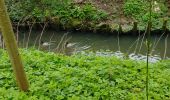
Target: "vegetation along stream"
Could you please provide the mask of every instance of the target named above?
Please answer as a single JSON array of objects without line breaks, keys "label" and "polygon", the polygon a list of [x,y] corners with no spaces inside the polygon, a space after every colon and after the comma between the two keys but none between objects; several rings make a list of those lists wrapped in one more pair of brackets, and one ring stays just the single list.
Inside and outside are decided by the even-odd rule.
[{"label": "vegetation along stream", "polygon": [[[170,100],[170,45],[170,0],[0,0],[0,34],[0,61],[0,100]],[[16,36],[16,42],[14,36]]]}]

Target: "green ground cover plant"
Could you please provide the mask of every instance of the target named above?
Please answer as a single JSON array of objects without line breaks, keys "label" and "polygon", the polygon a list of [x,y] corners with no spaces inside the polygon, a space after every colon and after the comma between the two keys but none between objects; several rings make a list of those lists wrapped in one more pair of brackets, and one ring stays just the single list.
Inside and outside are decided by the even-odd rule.
[{"label": "green ground cover plant", "polygon": [[[110,100],[142,100],[146,99],[145,94],[145,84],[146,66],[145,62],[141,62],[133,61],[129,59],[123,59],[117,58],[113,56],[109,57],[102,56],[98,56],[94,53],[90,53],[89,55],[79,54],[68,56],[52,53],[48,53],[32,49],[27,50],[22,48],[21,53],[23,59],[26,72],[30,83],[30,90],[24,93],[19,91],[18,87],[16,85],[14,76],[12,72],[11,64],[8,58],[7,54],[4,50],[0,50],[0,99],[5,100],[53,100]],[[170,75],[170,60],[164,60],[149,65],[150,67],[149,96],[150,100],[170,100],[170,83],[169,79]]]}]

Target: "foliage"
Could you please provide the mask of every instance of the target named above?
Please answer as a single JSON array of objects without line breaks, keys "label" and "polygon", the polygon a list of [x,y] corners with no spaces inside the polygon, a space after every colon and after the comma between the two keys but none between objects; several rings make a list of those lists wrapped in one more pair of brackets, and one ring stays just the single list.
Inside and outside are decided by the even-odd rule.
[{"label": "foliage", "polygon": [[130,16],[137,17],[138,16],[142,16],[140,15],[145,13],[147,9],[146,10],[147,6],[143,4],[147,4],[147,1],[144,1],[144,2],[140,0],[128,0],[130,1],[126,1],[126,3],[124,5],[124,11],[125,15]]},{"label": "foliage", "polygon": [[[69,56],[60,55],[52,53],[46,53],[35,50],[25,50],[21,49],[22,55],[24,61],[25,69],[30,82],[30,88],[28,92],[24,93],[19,91],[15,83],[14,78],[11,72],[11,64],[5,51],[0,49],[0,94],[0,99],[5,100],[3,99],[30,100],[40,100],[38,99],[47,100],[62,100],[66,99],[73,100],[97,100],[101,99],[120,100],[145,100],[145,74],[146,70],[145,67],[145,63],[132,61],[128,59],[119,59],[115,57],[108,57],[98,56],[93,53],[89,55],[78,54],[68,57]],[[170,61],[162,61],[154,64],[150,64],[150,95],[150,99],[159,100],[166,100],[170,99],[170,88],[169,90],[170,84],[169,79],[170,75],[169,70],[170,72]]]},{"label": "foliage", "polygon": [[[75,20],[81,21],[81,25],[87,22],[97,23],[108,20],[112,20],[113,22],[111,23],[114,23],[116,19],[111,17],[116,16],[118,15],[112,15],[108,14],[105,10],[100,10],[100,8],[94,5],[94,4],[87,0],[88,1],[83,4],[77,4],[72,0],[18,0],[6,0],[6,2],[10,16],[13,22],[17,22],[21,20],[29,22],[34,22],[34,21],[43,23],[48,21],[53,22],[53,21],[64,26],[64,27],[71,26],[74,19]],[[123,0],[119,0],[115,2],[120,4],[120,6],[123,2],[123,11],[125,16],[135,21],[137,20],[139,23],[139,29],[145,29],[149,16],[149,4],[148,0],[127,0],[121,1]],[[153,25],[152,23],[154,29],[161,29],[162,27],[162,22],[164,18],[168,16],[168,6],[165,2],[165,0],[154,0],[152,1],[156,1],[157,4],[153,3],[152,21]],[[116,1],[108,0],[98,0],[103,3],[109,4]],[[154,10],[157,6],[160,10],[158,11],[154,11]],[[54,18],[58,18],[58,22],[53,20]],[[116,8],[115,5],[114,8]]]},{"label": "foliage", "polygon": [[[142,26],[146,26],[144,25],[148,22],[149,16],[149,1],[145,0],[126,0],[125,4],[124,5],[124,13],[126,16],[130,16],[134,18],[134,19],[140,21],[138,22],[142,23]],[[158,1],[155,0],[155,2],[158,4],[152,3],[153,8],[152,6],[152,8],[153,12],[152,10],[152,17],[153,27],[155,28],[160,27],[160,25],[161,19],[165,17],[166,16],[167,16],[168,7],[167,9],[166,5],[164,5],[164,2]],[[156,9],[156,7],[159,9],[161,9],[157,11],[153,10]]]},{"label": "foliage", "polygon": [[22,0],[24,1],[7,0],[6,2],[8,6],[8,10],[10,13],[10,17],[11,17],[13,21],[18,21],[26,17],[26,16],[28,17],[27,20],[37,19],[35,20],[38,21],[42,22],[47,21],[45,20],[50,19],[53,17],[59,17],[61,21],[62,24],[68,23],[72,18],[75,18],[81,20],[88,20],[93,21],[102,20],[106,19],[108,15],[105,12],[98,10],[90,4],[86,4],[82,6],[74,5],[76,4],[72,3],[72,0]]}]

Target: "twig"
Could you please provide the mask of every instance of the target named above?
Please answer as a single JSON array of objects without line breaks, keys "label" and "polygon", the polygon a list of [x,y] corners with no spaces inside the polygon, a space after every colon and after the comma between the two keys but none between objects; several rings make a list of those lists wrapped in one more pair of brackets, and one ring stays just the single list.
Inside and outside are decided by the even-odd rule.
[{"label": "twig", "polygon": [[[140,38],[143,36],[140,36],[140,34],[139,34],[138,39],[135,40],[134,42],[131,44],[131,46],[129,47],[126,53],[129,54],[130,49],[135,45],[136,42],[138,42],[138,39],[140,40]],[[140,32],[139,32],[140,33]]]},{"label": "twig", "polygon": [[65,44],[73,37],[70,37],[64,41],[62,45],[62,50],[60,51],[64,51],[62,53],[66,52],[65,51],[65,46],[66,48]]},{"label": "twig", "polygon": [[2,48],[5,49],[5,43],[3,39],[2,40]]},{"label": "twig", "polygon": [[33,48],[35,48],[36,44],[37,41],[40,35],[37,35],[35,40],[34,43]]},{"label": "twig", "polygon": [[25,34],[24,32],[23,44],[23,49],[25,46]]},{"label": "twig", "polygon": [[[31,26],[30,28],[29,26],[29,34],[27,39],[26,48],[28,48],[30,38],[33,26],[34,26],[34,22]],[[35,20],[34,21],[35,23]]]},{"label": "twig", "polygon": [[[159,38],[157,42],[156,42],[154,46],[153,44],[153,47],[151,51],[153,51],[156,47],[163,36],[164,36],[165,32],[159,37]],[[152,52],[151,53],[152,55]]]},{"label": "twig", "polygon": [[17,26],[16,35],[17,45],[19,41],[18,42],[19,36],[19,27],[20,23],[22,20],[22,18],[18,21]]},{"label": "twig", "polygon": [[[18,45],[19,39],[19,28],[20,24],[22,24],[24,21],[28,16],[24,17],[22,17],[17,23],[16,38],[17,42]],[[20,23],[20,22],[21,22],[22,23]]]},{"label": "twig", "polygon": [[59,43],[55,49],[53,49],[58,51],[56,52],[60,51],[59,48],[61,44],[65,37],[66,36],[68,35],[68,32],[64,34],[61,39]]},{"label": "twig", "polygon": [[41,32],[39,40],[39,42],[38,51],[40,48],[42,36],[45,30],[47,23],[45,23],[42,31]]},{"label": "twig", "polygon": [[151,51],[152,52],[155,50],[153,49],[157,42],[156,36],[153,43],[153,45]]},{"label": "twig", "polygon": [[143,43],[146,33],[146,30],[143,35],[142,39],[139,49],[138,53],[139,51],[140,53]]},{"label": "twig", "polygon": [[119,34],[119,30],[118,32],[117,38],[118,44],[118,49],[120,52],[120,43]]},{"label": "twig", "polygon": [[[50,38],[49,44],[50,43],[51,43],[52,38],[54,37],[54,32]],[[49,45],[49,50],[47,51],[50,51],[51,47],[51,45]]]},{"label": "twig", "polygon": [[165,39],[165,48],[163,60],[164,59],[166,58],[167,48],[167,44],[168,40],[167,42],[168,38],[169,35],[167,35]]},{"label": "twig", "polygon": [[3,44],[2,41],[2,36],[0,32],[0,47],[1,49]]},{"label": "twig", "polygon": [[134,52],[135,53],[136,53],[139,41],[140,37],[140,34],[139,34],[136,45]]}]

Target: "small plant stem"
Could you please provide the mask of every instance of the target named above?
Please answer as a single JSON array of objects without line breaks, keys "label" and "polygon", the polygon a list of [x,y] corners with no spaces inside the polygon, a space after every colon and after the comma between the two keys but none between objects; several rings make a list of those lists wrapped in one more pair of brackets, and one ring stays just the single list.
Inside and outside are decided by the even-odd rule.
[{"label": "small plant stem", "polygon": [[151,42],[150,44],[151,40],[150,42],[150,36],[151,32],[152,22],[151,23],[152,19],[152,0],[150,0],[149,5],[149,11],[150,15],[149,13],[149,18],[147,30],[147,60],[146,64],[147,62],[146,69],[146,94],[147,100],[149,100],[149,62],[150,52],[150,48]]},{"label": "small plant stem", "polygon": [[149,92],[149,64],[150,50],[150,35],[151,27],[151,23],[149,20],[148,25],[147,31],[148,29],[147,34],[147,60],[146,64],[147,62],[146,69],[146,94],[147,100],[148,100]]}]

